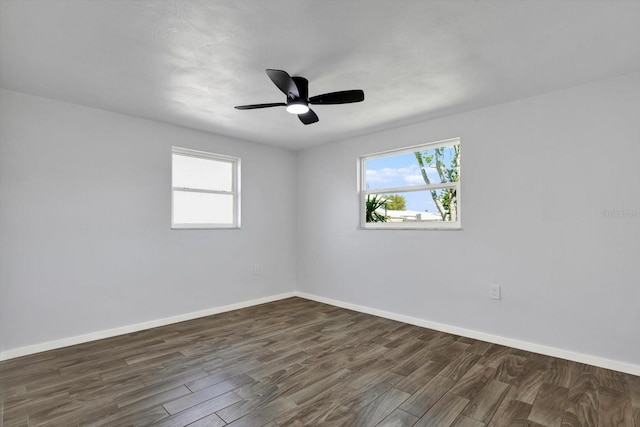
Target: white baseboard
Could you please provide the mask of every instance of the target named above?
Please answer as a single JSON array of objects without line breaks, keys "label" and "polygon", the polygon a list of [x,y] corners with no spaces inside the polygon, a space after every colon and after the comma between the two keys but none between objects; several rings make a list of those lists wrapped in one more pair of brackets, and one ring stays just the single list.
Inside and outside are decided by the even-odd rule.
[{"label": "white baseboard", "polygon": [[307,299],[343,308],[448,333],[550,356],[587,364],[640,376],[640,366],[636,365],[528,342],[435,322],[354,304],[297,291],[281,294],[189,313],[112,329],[41,343],[0,352],[0,361],[41,352],[139,331],[203,317],[244,308],[275,301],[296,296]]},{"label": "white baseboard", "polygon": [[91,333],[47,342],[18,348],[0,352],[0,361],[41,352],[116,336],[167,325],[212,315],[235,310],[279,300],[295,296],[295,292],[289,292],[281,294],[252,300],[213,308],[179,315],[151,321]]},{"label": "white baseboard", "polygon": [[302,292],[295,292],[296,296],[307,299],[355,311],[373,315],[426,328],[510,347],[545,355],[573,361],[640,376],[640,366],[623,362],[607,359],[524,341],[453,326],[390,312],[349,303]]}]

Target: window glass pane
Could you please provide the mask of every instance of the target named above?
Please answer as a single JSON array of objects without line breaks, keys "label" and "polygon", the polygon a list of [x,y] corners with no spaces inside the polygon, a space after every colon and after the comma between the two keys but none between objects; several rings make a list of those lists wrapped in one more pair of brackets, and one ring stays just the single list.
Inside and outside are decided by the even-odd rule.
[{"label": "window glass pane", "polygon": [[370,159],[365,160],[365,190],[371,190],[433,184],[448,182],[457,182],[459,178],[460,158],[459,144],[435,149],[424,150]]},{"label": "window glass pane", "polygon": [[427,177],[432,184],[437,183],[456,182],[459,180],[460,158],[459,144],[457,145],[447,146],[433,149],[418,151],[414,153],[416,160],[427,173]]},{"label": "window glass pane", "polygon": [[233,205],[234,195],[190,192],[175,190],[173,192],[173,222],[176,224],[224,224],[233,225]]},{"label": "window glass pane", "polygon": [[368,194],[365,201],[366,222],[408,223],[413,222],[445,222],[458,221],[457,211],[458,201],[455,187],[428,191],[399,192],[392,194]]},{"label": "window glass pane", "polygon": [[233,174],[232,163],[228,162],[181,155],[173,153],[172,157],[173,161],[172,170],[172,187],[223,191],[232,191],[232,178]]}]

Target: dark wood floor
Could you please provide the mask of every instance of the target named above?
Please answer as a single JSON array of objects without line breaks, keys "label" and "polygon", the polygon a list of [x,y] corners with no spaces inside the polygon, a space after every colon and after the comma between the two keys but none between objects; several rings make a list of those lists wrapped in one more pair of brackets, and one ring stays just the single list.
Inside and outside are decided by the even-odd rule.
[{"label": "dark wood floor", "polygon": [[0,363],[1,427],[22,426],[130,425],[189,426],[361,426],[603,426],[640,427],[640,377],[634,376],[460,337],[296,298],[292,298],[237,311],[15,359]]}]

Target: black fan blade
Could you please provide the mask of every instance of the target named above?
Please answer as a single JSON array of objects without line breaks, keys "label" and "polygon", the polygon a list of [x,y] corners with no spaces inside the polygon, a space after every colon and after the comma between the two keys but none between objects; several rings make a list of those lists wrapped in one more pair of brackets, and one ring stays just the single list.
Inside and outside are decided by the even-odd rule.
[{"label": "black fan blade", "polygon": [[266,104],[258,104],[248,105],[236,106],[235,108],[240,110],[244,110],[255,109],[272,107],[281,106],[286,106],[286,103],[270,103]]},{"label": "black fan blade", "polygon": [[345,91],[341,91],[323,94],[315,96],[309,98],[309,104],[323,104],[327,105],[332,104],[340,104],[360,102],[364,100],[364,92],[361,90],[349,90]]},{"label": "black fan blade", "polygon": [[308,125],[319,121],[319,119],[315,112],[313,110],[309,110],[308,112],[303,114],[299,114],[298,117],[303,124]]},{"label": "black fan blade", "polygon": [[280,70],[270,69],[266,69],[266,72],[272,81],[287,97],[291,97],[298,98],[300,95],[297,87],[295,83],[288,73],[284,71]]}]

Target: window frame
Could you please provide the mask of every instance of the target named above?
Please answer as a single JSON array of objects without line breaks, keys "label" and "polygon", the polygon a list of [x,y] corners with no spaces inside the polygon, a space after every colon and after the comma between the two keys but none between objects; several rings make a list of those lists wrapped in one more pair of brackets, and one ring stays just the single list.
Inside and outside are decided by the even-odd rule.
[{"label": "window frame", "polygon": [[[184,229],[237,229],[241,228],[240,189],[240,165],[241,159],[238,157],[230,156],[173,146],[171,150],[171,229],[177,230]],[[233,224],[207,223],[175,223],[174,218],[175,204],[174,197],[175,191],[179,191],[209,194],[219,194],[230,195],[234,198],[232,204],[233,210]],[[200,188],[176,187],[173,184],[173,155],[179,155],[226,163],[230,163],[232,167],[231,186],[231,191],[213,190]]]},{"label": "window frame", "polygon": [[[448,146],[461,145],[461,137],[394,149],[365,155],[358,157],[358,183],[359,215],[359,229],[372,230],[462,230],[461,180],[462,176],[461,167],[458,172],[458,181],[447,183],[436,183],[410,186],[382,188],[369,190],[365,188],[366,182],[366,172],[365,161],[374,159],[440,148]],[[388,194],[435,190],[445,188],[455,188],[457,203],[457,221],[443,221],[433,222],[429,221],[417,222],[366,222],[366,210],[365,206],[367,196],[371,194]]]}]

